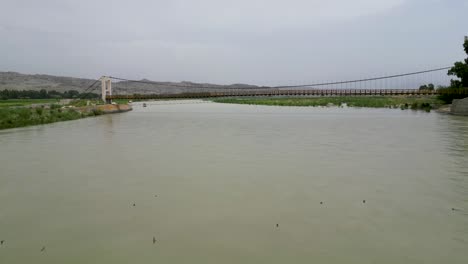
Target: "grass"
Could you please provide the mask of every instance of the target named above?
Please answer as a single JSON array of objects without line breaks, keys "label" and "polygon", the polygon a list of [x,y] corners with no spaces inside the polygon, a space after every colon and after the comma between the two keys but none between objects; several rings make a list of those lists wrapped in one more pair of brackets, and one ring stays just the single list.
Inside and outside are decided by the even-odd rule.
[{"label": "grass", "polygon": [[88,101],[89,103],[89,105],[101,105],[105,103],[101,100],[95,99],[77,99],[72,101],[71,101],[69,105],[77,107],[83,107],[88,105]]},{"label": "grass", "polygon": [[414,97],[404,96],[337,96],[335,97],[318,97],[296,98],[279,98],[275,97],[261,98],[222,98],[212,99],[212,101],[220,103],[245,104],[254,105],[285,106],[326,106],[330,104],[338,106],[345,104],[351,107],[361,107],[382,108],[423,109],[427,111],[434,107],[441,106],[444,102],[433,96],[422,97],[412,96]]},{"label": "grass", "polygon": [[0,108],[0,129],[4,129],[27,126],[45,124],[63,121],[74,120],[86,117],[99,115],[103,113],[97,110],[86,113],[82,113],[72,108],[68,108],[64,109],[60,108],[46,108],[38,107],[36,108]]},{"label": "grass", "polygon": [[18,127],[50,123],[66,120],[71,120],[81,118],[81,114],[77,112],[68,111],[64,112],[64,111],[59,112],[59,109],[50,109],[38,108],[34,109],[28,108],[2,108],[0,111],[0,129],[4,129]]},{"label": "grass", "polygon": [[[77,108],[63,108],[63,105],[58,104],[59,100],[53,99],[11,99],[9,100],[0,100],[0,129],[4,129],[44,124],[78,119],[93,116],[97,116],[105,113],[101,110],[97,109],[85,110],[84,112],[82,107],[86,106],[88,101],[90,101],[90,105],[99,105],[104,104],[101,100],[73,100],[69,105]],[[49,106],[32,106],[35,104],[46,104]]]},{"label": "grass", "polygon": [[[118,104],[127,104],[132,100],[126,99],[115,99],[111,101],[114,102]],[[133,102],[139,101],[143,101],[141,100],[133,100]]]},{"label": "grass", "polygon": [[[6,100],[0,100],[0,108],[17,107],[25,107],[38,104],[36,105],[48,104],[52,106],[57,105],[58,105],[60,99],[10,99]],[[99,105],[104,104],[104,102],[98,99],[73,99],[68,105],[79,107],[87,106],[87,102],[89,101],[91,106],[92,105]],[[125,103],[129,101],[127,100],[126,99]]]},{"label": "grass", "polygon": [[34,104],[50,104],[59,102],[59,100],[55,99],[10,99],[6,100],[0,100],[0,108],[19,107],[26,106]]},{"label": "grass", "polygon": [[[29,126],[72,120],[93,116],[97,116],[103,114],[102,111],[95,109],[89,112],[80,112],[73,108],[64,108],[60,105],[56,104],[57,100],[46,100],[14,100],[15,102],[9,107],[6,106],[0,107],[0,129],[4,129]],[[31,107],[32,104],[46,104],[46,103],[50,105],[47,107],[40,106],[38,107]],[[22,106],[24,107],[17,107]]]}]

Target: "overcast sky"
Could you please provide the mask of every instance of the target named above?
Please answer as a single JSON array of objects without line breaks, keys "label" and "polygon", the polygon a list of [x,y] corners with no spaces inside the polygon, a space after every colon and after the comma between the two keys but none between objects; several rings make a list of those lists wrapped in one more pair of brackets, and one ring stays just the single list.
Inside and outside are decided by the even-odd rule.
[{"label": "overcast sky", "polygon": [[0,71],[11,71],[94,78],[106,75],[135,79],[146,78],[159,81],[187,81],[221,83],[245,83],[265,85],[297,84],[302,82],[349,79],[447,66],[465,57],[462,47],[463,37],[468,34],[468,0],[462,0],[224,0],[0,0]]}]

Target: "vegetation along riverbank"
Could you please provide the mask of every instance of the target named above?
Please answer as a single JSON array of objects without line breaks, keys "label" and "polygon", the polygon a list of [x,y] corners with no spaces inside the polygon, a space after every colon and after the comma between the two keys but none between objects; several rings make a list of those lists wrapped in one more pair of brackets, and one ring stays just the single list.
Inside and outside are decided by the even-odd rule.
[{"label": "vegetation along riverbank", "polygon": [[86,101],[74,101],[65,105],[61,105],[54,101],[36,100],[16,100],[9,105],[8,105],[7,101],[0,101],[0,129],[4,129],[44,124],[78,119],[83,118],[96,116],[104,114],[130,111],[131,107],[127,105],[87,105]]},{"label": "vegetation along riverbank", "polygon": [[255,105],[286,106],[339,106],[346,105],[350,107],[360,107],[383,108],[391,108],[412,109],[416,110],[421,109],[427,111],[440,106],[444,104],[444,102],[434,96],[415,97],[397,96],[349,96],[343,97],[337,96],[335,97],[318,97],[296,98],[290,98],[286,97],[282,98],[271,97],[265,98],[221,98],[213,99],[212,101],[220,103],[246,104]]}]

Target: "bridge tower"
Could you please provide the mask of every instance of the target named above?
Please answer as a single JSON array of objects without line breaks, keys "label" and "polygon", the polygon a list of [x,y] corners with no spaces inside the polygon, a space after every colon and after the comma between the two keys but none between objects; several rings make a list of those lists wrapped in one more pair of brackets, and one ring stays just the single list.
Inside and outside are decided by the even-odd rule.
[{"label": "bridge tower", "polygon": [[106,98],[108,96],[112,95],[112,82],[110,78],[105,76],[102,76],[101,79],[101,88],[102,100],[107,103],[109,104],[112,103],[111,100]]}]

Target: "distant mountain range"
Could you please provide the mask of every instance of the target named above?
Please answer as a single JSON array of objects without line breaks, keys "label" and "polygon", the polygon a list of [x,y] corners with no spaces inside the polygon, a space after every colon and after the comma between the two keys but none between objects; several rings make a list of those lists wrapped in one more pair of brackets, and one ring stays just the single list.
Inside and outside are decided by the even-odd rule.
[{"label": "distant mountain range", "polygon": [[[31,75],[29,74],[23,74],[15,72],[0,72],[0,90],[8,89],[11,90],[39,90],[44,89],[48,91],[53,90],[64,92],[70,90],[75,90],[80,92],[84,91],[97,80],[90,79],[67,77],[38,74]],[[202,83],[182,82],[155,82],[144,79],[137,82],[127,81],[123,81],[113,82],[113,89],[115,94],[129,94],[140,93],[138,94],[153,93],[161,94],[168,93],[195,92],[202,92],[225,89],[253,89],[253,90],[265,88],[257,86],[244,84],[218,85]],[[100,93],[100,83],[98,81],[93,92]]]}]

